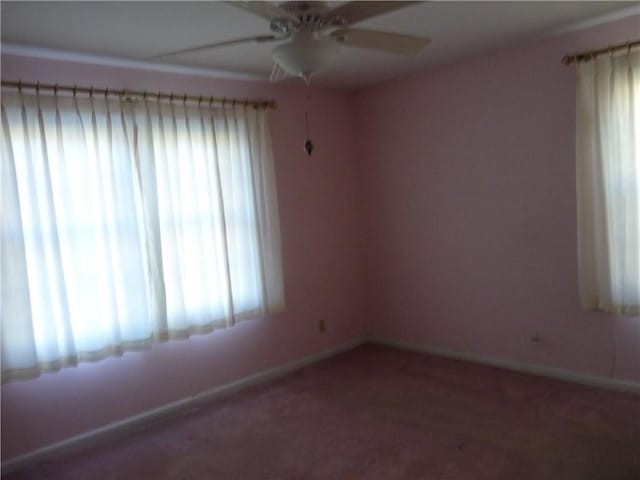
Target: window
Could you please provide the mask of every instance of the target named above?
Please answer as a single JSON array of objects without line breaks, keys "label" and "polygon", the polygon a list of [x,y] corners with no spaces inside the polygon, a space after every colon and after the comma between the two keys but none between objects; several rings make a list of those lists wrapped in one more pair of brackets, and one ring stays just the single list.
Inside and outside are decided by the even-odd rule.
[{"label": "window", "polygon": [[604,55],[586,63],[578,64],[577,125],[576,155],[577,159],[579,283],[581,302],[584,309],[605,311],[625,315],[640,315],[640,51],[629,51],[619,56]]},{"label": "window", "polygon": [[284,305],[275,183],[265,112],[246,107],[221,109],[147,101],[125,102],[100,98],[7,94],[2,97],[2,268],[1,301],[3,382],[148,345],[152,340],[179,337],[231,325],[237,320],[280,311]]}]

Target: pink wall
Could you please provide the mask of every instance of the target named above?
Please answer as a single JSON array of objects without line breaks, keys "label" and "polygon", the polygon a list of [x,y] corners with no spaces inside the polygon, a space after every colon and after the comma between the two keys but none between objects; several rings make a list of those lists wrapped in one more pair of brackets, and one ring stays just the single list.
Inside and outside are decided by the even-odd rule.
[{"label": "pink wall", "polygon": [[[640,24],[638,16],[609,24],[463,60],[360,92],[356,97],[357,135],[364,188],[367,283],[367,316],[373,336],[528,364],[555,367],[585,374],[640,382],[640,319],[580,312],[576,283],[575,100],[575,68],[561,65],[561,55],[637,38]],[[536,346],[529,339],[539,331],[544,341]]]},{"label": "pink wall", "polygon": [[[251,82],[220,81],[208,78],[5,56],[2,60],[2,78],[128,88],[276,99],[279,107],[270,114],[281,220],[287,312],[273,317],[242,322],[233,328],[181,341],[154,345],[152,349],[44,375],[35,380],[2,385],[2,460],[7,459],[68,437],[266,369],[360,338],[363,332],[361,309],[363,294],[357,203],[358,185],[353,139],[352,108],[347,94],[315,89],[312,96],[311,127],[316,149],[310,159],[303,151],[305,94],[302,82],[275,86]],[[320,334],[317,327],[320,318],[327,321],[327,333]]]}]

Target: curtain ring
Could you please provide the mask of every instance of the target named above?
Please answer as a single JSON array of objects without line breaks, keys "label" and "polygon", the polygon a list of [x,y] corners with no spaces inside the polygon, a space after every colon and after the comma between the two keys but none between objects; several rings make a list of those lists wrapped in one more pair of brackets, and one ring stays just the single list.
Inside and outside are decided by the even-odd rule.
[{"label": "curtain ring", "polygon": [[38,80],[36,83],[36,92],[39,96],[40,92],[40,83]]},{"label": "curtain ring", "polygon": [[109,87],[105,88],[104,93],[105,100],[106,100],[109,94],[109,89],[107,88]]},{"label": "curtain ring", "polygon": [[232,100],[232,107],[235,107],[237,102],[237,99],[234,97]]},{"label": "curtain ring", "polygon": [[627,54],[630,54],[631,52],[631,43],[632,42],[628,41],[626,43],[627,50]]},{"label": "curtain ring", "polygon": [[22,93],[22,82],[20,79],[18,82],[18,89],[19,93]]},{"label": "curtain ring", "polygon": [[146,100],[147,96],[147,92],[145,89],[143,92],[143,100],[147,101]]},{"label": "curtain ring", "polygon": [[249,99],[247,98],[245,98],[244,106],[245,108],[249,106]]},{"label": "curtain ring", "polygon": [[223,109],[226,105],[226,97],[223,97],[222,102]]},{"label": "curtain ring", "polygon": [[58,92],[58,85],[57,81],[54,85],[54,95],[57,96]]},{"label": "curtain ring", "polygon": [[89,93],[90,98],[93,99],[93,86],[90,86]]},{"label": "curtain ring", "polygon": [[608,52],[610,57],[613,57],[613,48],[610,46],[609,45]]},{"label": "curtain ring", "polygon": [[183,97],[183,106],[187,105],[186,104],[187,97],[186,92]]},{"label": "curtain ring", "polygon": [[74,84],[73,89],[73,96],[75,99],[77,92],[77,86],[78,85]]},{"label": "curtain ring", "polygon": [[173,102],[173,98],[174,96],[173,92],[170,92],[170,97],[169,99],[171,104]]},{"label": "curtain ring", "polygon": [[201,105],[202,99],[202,95],[200,95],[198,101],[198,107],[202,106]]},{"label": "curtain ring", "polygon": [[209,98],[209,108],[211,108],[213,103],[213,98],[211,95]]}]

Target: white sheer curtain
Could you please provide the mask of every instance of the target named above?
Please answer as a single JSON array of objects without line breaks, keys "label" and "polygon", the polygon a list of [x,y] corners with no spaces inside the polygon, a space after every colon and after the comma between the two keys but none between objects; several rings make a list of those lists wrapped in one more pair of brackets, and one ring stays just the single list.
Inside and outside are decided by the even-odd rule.
[{"label": "white sheer curtain", "polygon": [[93,360],[150,344],[151,340],[185,336],[233,324],[236,320],[281,311],[284,306],[275,180],[265,111],[242,107],[221,109],[144,101],[126,102],[101,97],[83,98],[5,93],[2,98],[1,237],[0,317],[2,324],[2,381],[31,376],[84,360]]},{"label": "white sheer curtain", "polygon": [[639,315],[640,309],[640,51],[633,51],[613,56],[605,55],[586,63],[578,63],[577,102],[577,140],[576,144],[577,164],[578,221],[579,283],[581,303],[585,310],[599,310],[625,315]]}]

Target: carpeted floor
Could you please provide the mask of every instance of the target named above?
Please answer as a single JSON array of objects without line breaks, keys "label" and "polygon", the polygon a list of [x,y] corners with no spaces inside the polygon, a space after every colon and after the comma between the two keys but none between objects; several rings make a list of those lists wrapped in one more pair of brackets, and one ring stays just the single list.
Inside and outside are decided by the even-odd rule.
[{"label": "carpeted floor", "polygon": [[294,479],[521,480],[538,479],[579,480],[640,480],[640,396],[607,391],[374,345],[366,345],[270,383],[251,388],[121,440],[13,473],[6,479],[202,479],[243,480]]}]

